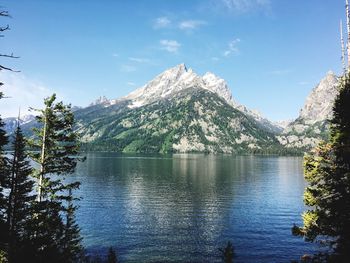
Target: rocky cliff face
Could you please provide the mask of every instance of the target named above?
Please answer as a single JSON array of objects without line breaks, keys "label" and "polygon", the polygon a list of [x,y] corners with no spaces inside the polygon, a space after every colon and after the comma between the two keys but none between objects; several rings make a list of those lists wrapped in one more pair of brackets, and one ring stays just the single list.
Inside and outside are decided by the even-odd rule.
[{"label": "rocky cliff face", "polygon": [[277,137],[281,144],[289,148],[297,148],[307,150],[313,147],[322,139],[326,139],[328,132],[328,121],[332,116],[332,111],[334,100],[338,93],[338,84],[339,78],[331,71],[327,73],[327,74],[313,90],[307,98],[303,108],[300,110],[300,114],[298,118],[287,125],[280,136]]},{"label": "rocky cliff face", "polygon": [[338,84],[338,78],[331,70],[327,74],[320,82],[312,91],[310,95],[307,98],[304,107],[301,109],[299,118],[305,121],[310,124],[329,119],[332,117],[332,111],[334,100],[338,92],[337,86]]}]

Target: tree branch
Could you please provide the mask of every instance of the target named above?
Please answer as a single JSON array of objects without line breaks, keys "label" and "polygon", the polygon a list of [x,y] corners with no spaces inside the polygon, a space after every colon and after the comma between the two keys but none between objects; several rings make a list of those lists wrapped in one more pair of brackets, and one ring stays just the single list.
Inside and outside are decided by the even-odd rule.
[{"label": "tree branch", "polygon": [[17,56],[12,55],[14,54],[12,52],[11,55],[4,54],[0,54],[0,57],[13,58],[21,58]]},{"label": "tree branch", "polygon": [[0,16],[11,17],[8,12],[9,11],[0,11]]},{"label": "tree branch", "polygon": [[0,32],[7,31],[5,30],[10,30],[10,29],[9,25],[4,26],[6,27],[0,27]]},{"label": "tree branch", "polygon": [[5,67],[1,65],[0,66],[0,72],[2,70],[6,70],[14,72],[21,72],[19,71],[13,70],[10,68]]}]

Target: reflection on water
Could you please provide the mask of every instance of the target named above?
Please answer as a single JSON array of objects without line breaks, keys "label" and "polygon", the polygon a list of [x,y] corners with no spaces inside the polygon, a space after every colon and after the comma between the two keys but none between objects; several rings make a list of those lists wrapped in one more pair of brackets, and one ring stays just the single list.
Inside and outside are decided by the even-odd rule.
[{"label": "reflection on water", "polygon": [[180,262],[220,262],[218,255],[218,247],[222,247],[229,239],[233,242],[237,255],[237,262],[288,262],[313,249],[300,239],[292,236],[290,230],[293,223],[300,223],[300,214],[304,208],[302,202],[302,195],[305,184],[302,175],[302,159],[295,157],[271,157],[187,154],[176,154],[167,156],[157,155],[121,155],[109,153],[90,153],[86,162],[79,166],[74,178],[80,180],[82,184],[79,194],[83,197],[78,214],[78,222],[81,226],[85,245],[89,251],[95,252],[110,246],[115,246],[122,260],[129,262],[147,261],[152,262]]}]

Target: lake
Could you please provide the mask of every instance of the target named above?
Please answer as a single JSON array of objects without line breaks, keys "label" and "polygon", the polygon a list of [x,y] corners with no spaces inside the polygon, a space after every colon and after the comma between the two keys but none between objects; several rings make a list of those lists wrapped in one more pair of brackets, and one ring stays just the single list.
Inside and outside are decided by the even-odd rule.
[{"label": "lake", "polygon": [[289,262],[306,253],[312,253],[314,247],[297,237],[292,237],[291,230],[293,223],[301,224],[300,215],[305,208],[302,199],[305,183],[302,172],[302,157],[243,156],[191,154],[157,155],[126,155],[114,153],[89,153],[85,162],[78,165],[74,178],[80,180],[82,184],[77,194],[82,197],[77,215],[77,220],[82,229],[83,243],[89,253],[105,254],[109,246],[116,248],[119,258],[123,262],[221,262],[218,248],[226,246],[227,241],[232,241],[237,256],[235,262]]}]

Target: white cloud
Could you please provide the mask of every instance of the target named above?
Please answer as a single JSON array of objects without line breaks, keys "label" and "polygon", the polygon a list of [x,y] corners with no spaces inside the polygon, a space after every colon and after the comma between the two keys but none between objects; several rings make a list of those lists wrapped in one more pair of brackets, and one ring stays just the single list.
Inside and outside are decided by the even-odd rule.
[{"label": "white cloud", "polygon": [[170,26],[171,22],[169,18],[165,17],[160,17],[156,19],[155,20],[153,26],[153,28],[158,29],[162,28],[166,28]]},{"label": "white cloud", "polygon": [[212,57],[211,60],[214,61],[219,61],[219,58],[217,57]]},{"label": "white cloud", "polygon": [[129,65],[122,65],[120,68],[120,69],[122,72],[126,72],[127,73],[136,71],[136,67]]},{"label": "white cloud", "polygon": [[112,56],[115,57],[119,57],[119,54],[115,53],[113,53]]},{"label": "white cloud", "polygon": [[1,116],[6,117],[13,117],[18,115],[19,107],[21,110],[21,115],[29,114],[29,107],[38,108],[43,108],[43,99],[48,96],[52,95],[53,91],[40,82],[30,79],[22,73],[16,73],[4,71],[0,72],[1,80],[4,84],[1,89],[8,98],[0,99],[0,112]]},{"label": "white cloud", "polygon": [[127,85],[132,86],[136,86],[136,83],[132,82],[127,82]]},{"label": "white cloud", "polygon": [[174,40],[160,40],[161,48],[162,49],[167,51],[171,53],[176,53],[181,46],[181,44]]},{"label": "white cloud", "polygon": [[221,2],[227,10],[237,12],[248,12],[254,10],[263,8],[264,9],[269,9],[271,5],[271,1],[269,0],[221,0]]},{"label": "white cloud", "polygon": [[228,47],[223,53],[223,56],[227,57],[231,55],[238,55],[239,53],[238,44],[241,40],[238,38],[235,39],[229,42]]},{"label": "white cloud", "polygon": [[179,28],[182,30],[193,30],[203,25],[204,25],[208,24],[204,21],[200,20],[186,20],[179,23]]},{"label": "white cloud", "polygon": [[273,75],[285,75],[293,71],[290,69],[275,69],[277,70],[273,70],[269,72],[268,73],[268,74]]},{"label": "white cloud", "polygon": [[308,85],[311,83],[306,81],[302,81],[298,83],[298,84],[303,86]]},{"label": "white cloud", "polygon": [[145,58],[131,57],[127,58],[129,59],[129,61],[140,63],[146,63],[150,62],[150,60]]}]

